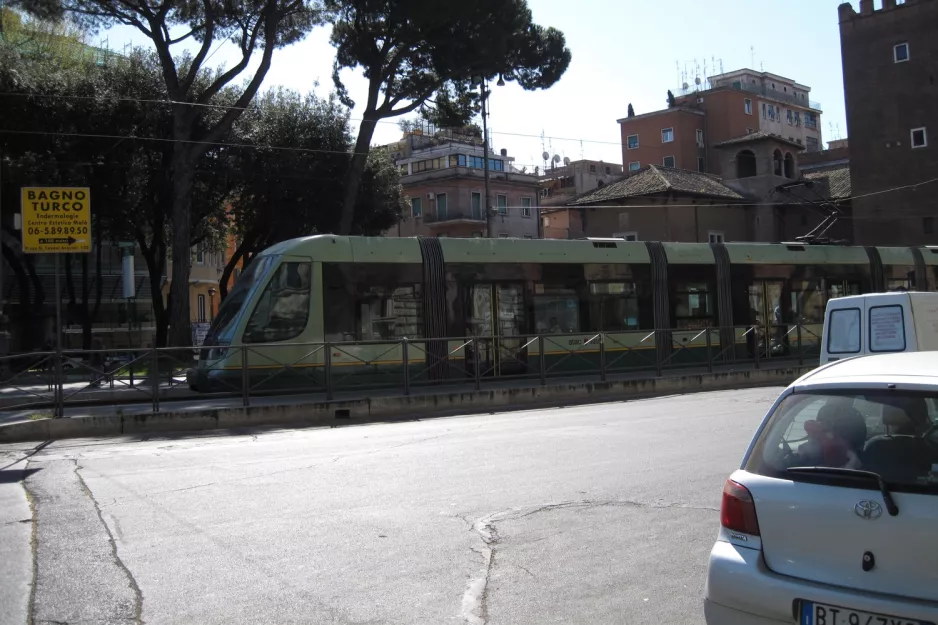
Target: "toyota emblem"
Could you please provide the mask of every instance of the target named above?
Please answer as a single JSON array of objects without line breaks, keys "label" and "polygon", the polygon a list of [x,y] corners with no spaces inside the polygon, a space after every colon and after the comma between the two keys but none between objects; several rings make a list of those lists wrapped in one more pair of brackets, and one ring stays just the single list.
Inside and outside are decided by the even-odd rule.
[{"label": "toyota emblem", "polygon": [[855,513],[860,517],[867,520],[873,520],[877,519],[881,516],[883,511],[882,507],[878,502],[870,500],[864,500],[857,503],[855,507]]}]

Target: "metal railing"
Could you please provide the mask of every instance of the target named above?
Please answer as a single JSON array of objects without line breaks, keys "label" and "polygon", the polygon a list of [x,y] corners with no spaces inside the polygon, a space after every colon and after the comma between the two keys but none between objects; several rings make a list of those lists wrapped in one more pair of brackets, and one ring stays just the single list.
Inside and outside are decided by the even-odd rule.
[{"label": "metal railing", "polygon": [[[261,344],[211,348],[193,347],[106,350],[71,350],[22,353],[0,358],[0,412],[51,409],[52,416],[63,416],[67,407],[91,404],[115,405],[148,403],[155,413],[165,401],[238,397],[242,406],[250,406],[255,399],[292,394],[313,394],[330,401],[338,396],[353,397],[381,390],[409,394],[423,387],[481,388],[503,382],[523,380],[546,386],[551,380],[592,378],[602,381],[618,376],[652,377],[675,371],[712,372],[719,369],[816,364],[820,351],[820,326],[791,324],[774,326],[742,326],[638,331],[400,339],[371,341]],[[224,350],[226,357],[199,364],[198,355],[207,351]],[[190,390],[190,381],[199,386],[199,391]]]}]

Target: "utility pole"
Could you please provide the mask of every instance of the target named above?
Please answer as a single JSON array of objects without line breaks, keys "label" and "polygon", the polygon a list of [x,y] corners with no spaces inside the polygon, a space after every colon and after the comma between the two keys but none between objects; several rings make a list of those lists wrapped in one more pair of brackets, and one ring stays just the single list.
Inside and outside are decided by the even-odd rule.
[{"label": "utility pole", "polygon": [[484,184],[486,228],[487,237],[492,239],[492,209],[490,201],[489,178],[489,140],[487,122],[487,101],[489,94],[484,76],[481,81],[482,97],[482,110],[484,153]]}]

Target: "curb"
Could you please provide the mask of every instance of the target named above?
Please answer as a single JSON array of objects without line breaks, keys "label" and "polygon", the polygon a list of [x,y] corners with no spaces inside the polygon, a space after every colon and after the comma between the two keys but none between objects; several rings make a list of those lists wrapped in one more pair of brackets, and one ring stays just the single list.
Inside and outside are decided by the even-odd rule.
[{"label": "curb", "polygon": [[815,367],[811,366],[792,367],[601,382],[596,381],[458,392],[449,392],[289,404],[206,409],[202,411],[167,412],[47,419],[0,425],[0,443],[55,440],[71,438],[131,436],[155,433],[186,432],[267,426],[302,427],[331,427],[339,425],[524,409],[535,407],[556,407],[700,392],[771,386],[786,386]]}]

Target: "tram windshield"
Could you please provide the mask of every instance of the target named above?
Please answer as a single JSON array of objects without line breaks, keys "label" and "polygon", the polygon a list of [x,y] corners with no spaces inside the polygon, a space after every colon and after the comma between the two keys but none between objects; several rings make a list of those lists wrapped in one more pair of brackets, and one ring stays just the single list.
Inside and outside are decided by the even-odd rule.
[{"label": "tram windshield", "polygon": [[209,330],[203,345],[226,345],[232,342],[234,332],[242,312],[245,308],[256,285],[264,279],[271,269],[279,263],[280,256],[269,255],[255,258],[237,280],[231,291],[222,303]]}]

